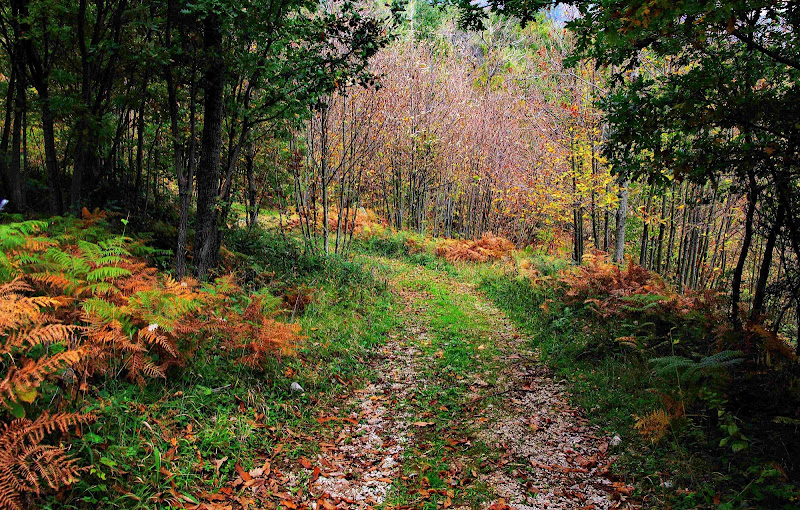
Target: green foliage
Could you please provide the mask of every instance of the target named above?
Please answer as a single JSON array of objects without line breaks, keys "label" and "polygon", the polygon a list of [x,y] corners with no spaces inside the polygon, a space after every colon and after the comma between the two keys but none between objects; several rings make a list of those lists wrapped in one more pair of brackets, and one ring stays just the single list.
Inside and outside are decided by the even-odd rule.
[{"label": "green foliage", "polygon": [[726,374],[729,368],[743,362],[743,352],[726,350],[704,357],[698,361],[680,356],[658,357],[650,360],[657,375],[664,377],[677,376],[681,383],[697,384],[702,379]]},{"label": "green foliage", "polygon": [[368,237],[364,240],[359,240],[362,246],[362,250],[371,253],[373,253],[388,257],[393,257],[407,255],[411,252],[408,243],[409,233],[404,231],[398,232],[393,232],[389,231],[381,235],[376,235]]},{"label": "green foliage", "polygon": [[244,261],[239,266],[239,275],[246,286],[257,289],[269,284],[276,284],[285,286],[294,284],[335,283],[349,292],[361,293],[382,286],[363,266],[339,256],[324,256],[307,252],[301,242],[296,238],[283,233],[261,228],[247,229],[232,229],[226,236],[226,245]]},{"label": "green foliage", "polygon": [[[238,477],[234,466],[239,462],[246,471],[262,465],[251,460],[274,454],[278,443],[286,443],[292,436],[281,436],[286,431],[317,437],[320,425],[316,421],[320,409],[339,404],[338,396],[351,390],[345,385],[366,378],[370,370],[365,361],[384,340],[396,321],[396,311],[388,293],[366,292],[358,299],[351,299],[354,286],[367,284],[354,278],[353,273],[371,275],[367,268],[334,268],[321,264],[317,266],[306,265],[293,277],[320,283],[314,301],[300,319],[310,337],[298,350],[296,358],[271,359],[261,370],[235,363],[235,352],[223,349],[212,339],[199,345],[187,367],[164,382],[149,382],[141,388],[110,380],[100,391],[98,400],[86,408],[99,416],[82,439],[74,442],[81,456],[93,468],[65,494],[73,508],[113,507],[148,507],[137,502],[156,502],[165,494],[179,494],[191,500],[206,492],[215,493]],[[264,287],[256,291],[267,311],[277,303],[268,304],[271,288]],[[291,382],[299,382],[307,392],[301,395],[288,390]],[[229,298],[223,305],[230,308],[247,306]],[[309,442],[307,456],[312,457],[316,445]],[[170,474],[159,472],[159,462]],[[213,464],[225,458],[218,469]]]},{"label": "green foliage", "polygon": [[[788,452],[769,447],[777,438],[790,445],[792,432],[774,425],[765,424],[765,416],[774,411],[760,410],[761,416],[743,412],[741,397],[734,401],[731,395],[747,387],[755,394],[749,398],[764,398],[769,391],[741,374],[752,362],[740,351],[726,350],[707,354],[710,341],[697,334],[706,328],[686,327],[686,317],[670,317],[670,311],[658,306],[661,298],[651,293],[623,301],[629,309],[620,316],[599,318],[589,303],[563,301],[562,291],[551,280],[540,283],[510,274],[487,274],[481,284],[481,289],[533,336],[532,346],[538,349],[544,361],[569,382],[575,399],[592,419],[611,434],[620,434],[624,445],[617,468],[640,480],[639,491],[676,508],[731,508],[748,507],[791,508],[798,492],[796,482],[786,478],[786,471],[770,472]],[[657,445],[639,436],[634,417],[663,411],[669,409],[670,433]],[[656,472],[670,473],[670,482],[689,491],[676,492],[648,479]],[[621,338],[636,333],[634,346],[622,347]],[[663,321],[671,325],[665,329],[654,324]],[[642,320],[642,316],[656,322],[648,326]],[[683,354],[666,354],[677,350]]]}]

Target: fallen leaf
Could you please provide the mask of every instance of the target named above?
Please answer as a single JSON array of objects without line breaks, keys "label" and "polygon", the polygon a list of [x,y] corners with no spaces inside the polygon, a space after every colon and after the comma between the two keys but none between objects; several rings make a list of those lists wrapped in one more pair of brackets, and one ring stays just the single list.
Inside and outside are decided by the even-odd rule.
[{"label": "fallen leaf", "polygon": [[327,510],[334,510],[336,509],[336,505],[326,499],[319,499],[318,502],[318,509],[320,505]]},{"label": "fallen leaf", "polygon": [[251,480],[252,478],[249,474],[249,473],[245,471],[239,463],[236,463],[234,467],[237,473],[242,479],[242,480],[246,482]]},{"label": "fallen leaf", "polygon": [[221,459],[213,459],[211,462],[215,469],[215,471],[218,475],[220,467],[228,460],[228,456],[226,456]]}]

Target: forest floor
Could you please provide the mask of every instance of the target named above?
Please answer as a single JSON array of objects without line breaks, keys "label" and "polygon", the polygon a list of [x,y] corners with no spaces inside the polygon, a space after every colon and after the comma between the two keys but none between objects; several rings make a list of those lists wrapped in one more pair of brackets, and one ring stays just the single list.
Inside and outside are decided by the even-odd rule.
[{"label": "forest floor", "polygon": [[618,438],[602,437],[569,401],[565,388],[553,378],[526,336],[476,290],[468,275],[371,255],[363,262],[384,279],[395,298],[399,319],[383,345],[365,362],[370,366],[363,381],[348,382],[347,391],[314,411],[317,424],[306,433],[290,430],[283,438],[293,443],[291,448],[274,448],[266,458],[246,463],[257,467],[248,472],[237,467],[238,476],[229,487],[243,507],[326,508],[392,508],[589,509],[631,508],[637,505],[627,498],[633,490],[612,476],[610,467]]}]

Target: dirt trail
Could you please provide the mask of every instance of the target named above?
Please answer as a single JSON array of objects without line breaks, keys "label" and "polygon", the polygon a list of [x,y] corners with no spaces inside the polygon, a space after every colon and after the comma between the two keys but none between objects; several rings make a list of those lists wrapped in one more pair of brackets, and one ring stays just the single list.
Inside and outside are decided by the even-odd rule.
[{"label": "dirt trail", "polygon": [[[556,383],[520,334],[503,313],[481,297],[471,286],[448,275],[392,260],[380,259],[391,270],[390,287],[402,306],[402,325],[372,361],[376,379],[327,412],[333,419],[326,435],[318,438],[319,455],[287,471],[270,489],[279,491],[278,503],[287,508],[392,508],[585,509],[633,508],[626,500],[630,490],[609,476],[609,438],[603,438],[568,404],[564,389]],[[480,334],[452,338],[435,327],[447,311],[458,314],[453,329],[471,321],[483,325]],[[450,362],[446,369],[460,361],[466,368],[459,372],[446,372],[430,361],[457,347],[469,354]],[[493,349],[490,368],[478,359],[487,345]],[[446,401],[444,394],[456,395]]]}]

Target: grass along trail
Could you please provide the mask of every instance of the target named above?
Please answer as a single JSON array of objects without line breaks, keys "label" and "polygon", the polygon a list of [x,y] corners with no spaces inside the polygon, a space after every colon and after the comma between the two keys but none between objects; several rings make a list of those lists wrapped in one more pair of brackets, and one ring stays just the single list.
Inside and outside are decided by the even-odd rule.
[{"label": "grass along trail", "polygon": [[320,415],[314,454],[294,462],[284,461],[284,474],[275,484],[260,486],[259,491],[279,489],[277,502],[287,508],[391,508],[590,509],[633,508],[626,499],[631,490],[609,476],[609,438],[601,438],[568,402],[563,388],[555,381],[505,315],[481,297],[470,284],[454,275],[399,260],[375,257],[367,262],[386,278],[398,302],[400,321],[378,354],[371,359],[372,380]]}]

